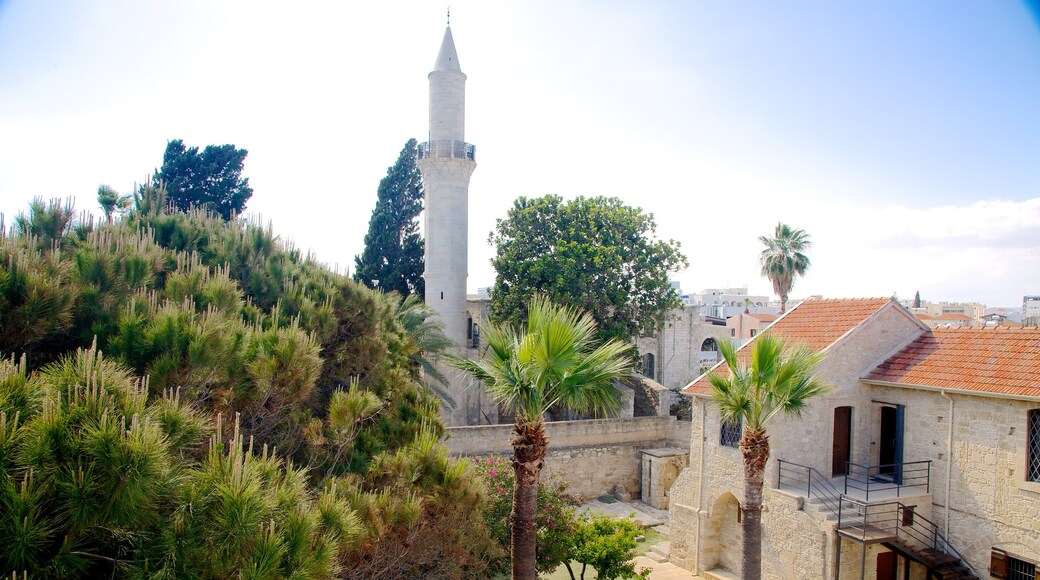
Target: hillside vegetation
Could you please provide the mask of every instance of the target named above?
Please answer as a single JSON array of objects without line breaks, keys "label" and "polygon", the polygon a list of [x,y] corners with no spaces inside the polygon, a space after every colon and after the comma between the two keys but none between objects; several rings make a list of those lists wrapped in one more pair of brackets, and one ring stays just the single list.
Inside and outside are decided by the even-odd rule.
[{"label": "hillside vegetation", "polygon": [[163,187],[145,186],[137,193],[133,209],[121,221],[98,224],[79,218],[68,204],[37,200],[0,235],[0,453],[0,511],[15,516],[0,518],[0,568],[49,577],[203,577],[298,578],[475,577],[502,554],[482,519],[483,486],[466,464],[446,457],[436,396],[420,379],[431,332],[436,330],[423,303],[364,288],[275,237],[270,226],[166,209]]}]

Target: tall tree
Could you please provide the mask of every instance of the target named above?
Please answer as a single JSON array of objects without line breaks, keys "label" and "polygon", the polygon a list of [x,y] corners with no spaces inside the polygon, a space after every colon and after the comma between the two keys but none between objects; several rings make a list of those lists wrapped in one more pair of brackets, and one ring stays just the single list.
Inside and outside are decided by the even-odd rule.
[{"label": "tall tree", "polygon": [[912,305],[913,308],[921,308],[922,304],[919,290],[915,293],[915,297],[913,302]]},{"label": "tall tree", "polygon": [[183,211],[196,207],[204,207],[220,215],[226,220],[230,220],[232,215],[242,212],[253,192],[246,178],[241,177],[244,161],[248,153],[247,149],[238,149],[233,145],[209,145],[200,153],[198,147],[186,147],[181,139],[168,142],[161,168],[154,178],[154,185],[165,182],[168,195],[168,201]]},{"label": "tall tree", "polygon": [[765,467],[770,452],[766,423],[776,415],[800,416],[811,398],[825,393],[829,389],[813,372],[814,367],[823,357],[804,347],[788,348],[782,339],[767,333],[758,337],[753,343],[750,364],[739,360],[734,347],[727,341],[719,342],[720,350],[729,370],[728,376],[724,376],[713,371],[707,375],[712,387],[712,398],[719,411],[723,421],[744,423],[739,446],[744,462],[744,500],[741,507],[743,536],[741,576],[744,580],[758,580],[761,576],[761,525],[762,491]]},{"label": "tall tree", "polygon": [[417,141],[409,138],[394,165],[388,168],[386,177],[381,180],[377,192],[377,202],[371,216],[363,253],[355,258],[355,268],[354,279],[370,287],[399,292],[403,297],[413,293],[421,296],[424,292],[424,241],[418,231],[418,216],[422,212],[424,192],[421,175],[417,165]]},{"label": "tall tree", "polygon": [[558,304],[587,310],[598,325],[600,337],[628,340],[636,336],[651,334],[660,327],[667,311],[680,305],[679,297],[669,283],[669,273],[683,269],[688,265],[677,241],[655,239],[656,225],[652,215],[626,205],[617,198],[581,197],[565,202],[561,196],[549,195],[533,199],[521,197],[515,201],[506,218],[498,222],[488,241],[496,245],[496,255],[492,261],[497,273],[492,293],[491,315],[496,319],[522,324],[527,314],[527,304],[535,294],[545,294]]},{"label": "tall tree", "polygon": [[538,482],[548,444],[544,425],[546,413],[554,407],[605,414],[615,412],[621,404],[612,381],[631,372],[626,343],[612,340],[597,346],[595,322],[591,316],[571,307],[553,305],[547,297],[537,296],[529,302],[526,330],[521,331],[508,324],[486,323],[481,328],[488,347],[480,361],[454,357],[449,362],[484,383],[493,400],[515,411],[516,418],[511,443],[513,450],[512,464],[515,480],[512,511],[510,516],[512,574],[513,580],[536,580],[536,526]]},{"label": "tall tree", "polygon": [[792,288],[796,276],[804,276],[811,264],[810,260],[806,253],[811,246],[809,236],[804,230],[792,228],[782,222],[777,224],[773,237],[761,236],[758,238],[765,246],[760,255],[761,275],[768,278],[772,283],[774,292],[779,296],[781,302],[780,313],[785,313],[789,293]]}]

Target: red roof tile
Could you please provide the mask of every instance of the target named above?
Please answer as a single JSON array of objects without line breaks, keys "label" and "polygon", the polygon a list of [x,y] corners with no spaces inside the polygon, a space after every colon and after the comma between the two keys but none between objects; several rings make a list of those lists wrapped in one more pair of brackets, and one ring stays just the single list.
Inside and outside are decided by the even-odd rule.
[{"label": "red roof tile", "polygon": [[[781,317],[759,336],[767,334],[778,335],[790,344],[803,343],[816,352],[822,351],[873,315],[885,306],[894,301],[890,298],[846,299],[811,299],[804,301]],[[691,394],[707,394],[711,390],[705,374],[701,376],[682,390]],[[738,357],[742,360],[750,356],[750,341],[738,350]],[[729,372],[723,360],[713,370],[724,376]]]},{"label": "red roof tile", "polygon": [[770,322],[774,321],[779,317],[776,315],[764,313],[753,313],[748,316],[750,316],[759,320],[763,322]]},{"label": "red roof tile", "polygon": [[937,329],[923,335],[872,371],[864,380],[900,384],[1033,397],[1040,397],[1040,328],[1010,327],[955,327]]}]

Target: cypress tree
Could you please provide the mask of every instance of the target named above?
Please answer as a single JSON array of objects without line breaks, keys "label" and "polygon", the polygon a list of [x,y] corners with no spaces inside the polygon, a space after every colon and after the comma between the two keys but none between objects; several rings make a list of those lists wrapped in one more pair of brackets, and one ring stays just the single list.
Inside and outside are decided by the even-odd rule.
[{"label": "cypress tree", "polygon": [[418,216],[423,209],[424,191],[420,172],[417,165],[417,143],[414,138],[408,140],[394,165],[388,168],[387,175],[380,182],[377,193],[377,202],[371,216],[363,253],[355,258],[354,279],[372,288],[399,292],[403,297],[415,293],[420,295],[424,294],[424,241],[418,231]]}]

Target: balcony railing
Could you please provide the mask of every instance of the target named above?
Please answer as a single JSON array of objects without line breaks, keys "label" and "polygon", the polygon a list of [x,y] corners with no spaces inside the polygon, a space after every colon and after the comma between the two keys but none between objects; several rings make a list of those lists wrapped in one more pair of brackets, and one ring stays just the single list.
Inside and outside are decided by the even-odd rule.
[{"label": "balcony railing", "polygon": [[973,578],[984,578],[982,574],[973,568],[964,557],[945,537],[935,523],[916,512],[914,506],[907,506],[899,502],[869,503],[858,501],[843,495],[840,499],[837,529],[843,536],[865,543],[880,542],[890,546],[894,546],[928,566],[931,578],[934,572],[938,577]]},{"label": "balcony railing", "polygon": [[[845,495],[855,494],[860,495],[869,502],[873,493],[876,497],[878,493],[894,490],[897,498],[907,494],[903,490],[914,489],[921,493],[930,493],[930,467],[931,461],[919,461],[894,464],[863,465],[850,462],[846,462]],[[886,497],[892,497],[890,493],[886,493]]]},{"label": "balcony railing", "polygon": [[420,143],[418,147],[418,155],[419,159],[437,158],[445,158],[464,159],[475,161],[475,146],[471,144],[461,141],[451,140],[438,140]]}]

